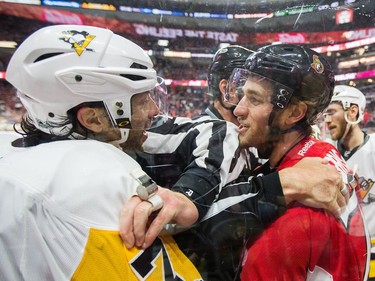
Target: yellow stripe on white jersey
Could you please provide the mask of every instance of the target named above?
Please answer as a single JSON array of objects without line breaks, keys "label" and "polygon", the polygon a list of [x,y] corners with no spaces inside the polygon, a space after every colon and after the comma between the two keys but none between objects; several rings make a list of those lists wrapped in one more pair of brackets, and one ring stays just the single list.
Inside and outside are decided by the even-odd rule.
[{"label": "yellow stripe on white jersey", "polygon": [[172,237],[167,235],[157,238],[151,247],[144,250],[135,247],[129,250],[124,246],[118,232],[105,230],[91,229],[89,235],[82,259],[71,280],[124,280],[128,281],[143,280],[153,280],[157,281],[166,280],[202,280],[201,276],[193,265],[184,254],[180,251]]}]

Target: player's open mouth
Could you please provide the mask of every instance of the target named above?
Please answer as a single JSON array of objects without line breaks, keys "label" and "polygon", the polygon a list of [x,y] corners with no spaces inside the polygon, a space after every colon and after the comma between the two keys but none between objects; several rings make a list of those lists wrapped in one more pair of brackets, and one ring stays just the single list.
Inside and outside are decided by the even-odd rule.
[{"label": "player's open mouth", "polygon": [[329,131],[332,131],[336,129],[336,126],[330,126],[328,127]]},{"label": "player's open mouth", "polygon": [[249,126],[246,126],[242,124],[241,123],[238,127],[238,131],[239,133],[243,133],[247,131],[249,128]]}]

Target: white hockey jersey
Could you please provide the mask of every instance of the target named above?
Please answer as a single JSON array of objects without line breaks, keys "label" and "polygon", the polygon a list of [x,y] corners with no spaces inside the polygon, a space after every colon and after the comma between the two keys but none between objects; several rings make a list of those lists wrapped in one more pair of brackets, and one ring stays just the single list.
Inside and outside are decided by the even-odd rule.
[{"label": "white hockey jersey", "polygon": [[138,184],[128,173],[135,169],[140,169],[135,161],[112,145],[90,140],[68,140],[48,143],[7,153],[0,160],[0,192],[1,196],[0,213],[0,280],[8,281],[15,280],[201,280],[199,273],[178,248],[171,236],[158,237],[151,247],[144,251],[137,248],[127,250],[119,237],[118,228],[121,207],[134,193]]},{"label": "white hockey jersey", "polygon": [[[375,176],[375,134],[367,134],[368,138],[366,142],[353,153],[348,158],[343,155],[346,160],[348,166],[352,169],[357,165],[357,171],[361,188],[361,193],[363,200],[362,208],[371,237],[371,244],[372,246],[371,251],[370,278],[375,278],[375,218],[374,220],[375,212],[375,190],[374,186]],[[336,147],[338,147],[337,142],[335,142]]]}]

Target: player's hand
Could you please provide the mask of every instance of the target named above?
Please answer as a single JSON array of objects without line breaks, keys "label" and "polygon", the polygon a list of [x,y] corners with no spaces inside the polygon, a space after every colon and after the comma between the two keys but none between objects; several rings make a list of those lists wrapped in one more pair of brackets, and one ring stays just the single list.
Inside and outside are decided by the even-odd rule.
[{"label": "player's hand", "polygon": [[129,249],[135,246],[143,248],[146,248],[150,246],[163,229],[166,224],[171,223],[175,223],[184,226],[189,226],[195,223],[198,218],[198,210],[189,198],[180,193],[174,192],[168,189],[159,187],[156,194],[163,200],[163,207],[159,210],[153,213],[153,205],[147,201],[142,201],[138,196],[134,196],[122,207],[120,218],[120,235],[126,247]]},{"label": "player's hand", "polygon": [[279,173],[286,201],[287,204],[293,201],[298,201],[305,205],[316,208],[322,208],[327,210],[337,217],[344,211],[348,200],[348,195],[344,196],[340,191],[344,184],[341,175],[336,168],[329,164],[328,161],[318,157],[305,157],[293,167],[281,170]]}]

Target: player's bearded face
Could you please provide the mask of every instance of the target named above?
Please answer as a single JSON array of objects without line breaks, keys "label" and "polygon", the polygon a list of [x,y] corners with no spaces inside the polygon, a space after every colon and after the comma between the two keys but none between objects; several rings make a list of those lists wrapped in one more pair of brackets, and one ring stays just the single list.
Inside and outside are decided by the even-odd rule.
[{"label": "player's bearded face", "polygon": [[154,118],[159,113],[159,109],[152,98],[148,92],[140,93],[133,96],[131,100],[131,128],[138,130],[144,130],[149,129]]},{"label": "player's bearded face", "polygon": [[270,103],[271,95],[270,85],[265,81],[259,81],[259,79],[253,77],[249,77],[241,90],[243,92],[243,96],[236,107],[234,113],[237,117],[240,125],[238,127],[240,144],[242,148],[251,147],[255,147],[258,149],[264,148],[269,134],[269,128],[268,123],[269,117],[272,111],[272,104]]},{"label": "player's bearded face", "polygon": [[143,144],[144,142],[147,138],[147,133],[143,130],[131,130],[130,129],[129,134],[127,141],[121,144],[120,143],[121,148],[125,151],[143,151]]},{"label": "player's bearded face", "polygon": [[129,135],[127,141],[120,145],[124,151],[143,151],[143,144],[147,138],[147,134],[146,129],[150,128],[153,119],[158,113],[158,108],[148,92],[147,92],[134,95],[131,100],[132,106],[131,125],[132,129],[129,130]]},{"label": "player's bearded face", "polygon": [[325,118],[325,122],[331,136],[332,140],[338,140],[342,138],[346,131],[347,127],[347,123],[344,116],[345,113],[341,105],[337,103],[331,103],[324,114]]}]

